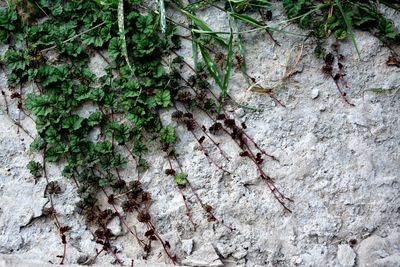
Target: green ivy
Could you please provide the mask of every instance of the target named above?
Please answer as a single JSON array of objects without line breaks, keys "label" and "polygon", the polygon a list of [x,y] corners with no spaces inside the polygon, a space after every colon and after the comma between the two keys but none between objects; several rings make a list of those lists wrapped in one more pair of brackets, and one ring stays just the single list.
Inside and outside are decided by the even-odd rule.
[{"label": "green ivy", "polygon": [[182,172],[178,172],[180,173],[176,173],[173,178],[174,182],[178,185],[182,186],[186,185],[188,181],[187,180],[187,174]]}]

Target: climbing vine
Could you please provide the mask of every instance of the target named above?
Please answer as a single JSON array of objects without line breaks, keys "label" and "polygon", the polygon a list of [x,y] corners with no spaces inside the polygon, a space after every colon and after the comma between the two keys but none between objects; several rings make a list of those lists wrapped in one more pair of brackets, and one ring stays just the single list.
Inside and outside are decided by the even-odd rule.
[{"label": "climbing vine", "polygon": [[[191,174],[183,168],[175,147],[177,140],[174,128],[182,126],[199,146],[210,165],[224,173],[231,173],[203,144],[208,141],[220,155],[223,161],[229,161],[229,156],[215,139],[214,135],[228,135],[237,146],[240,156],[246,158],[256,166],[260,178],[284,210],[291,212],[289,206],[292,201],[277,188],[272,179],[263,168],[265,158],[274,159],[246,133],[247,126],[232,119],[224,109],[227,100],[235,102],[229,94],[230,73],[235,66],[251,84],[257,81],[247,73],[243,37],[246,31],[265,30],[276,45],[280,45],[271,33],[285,31],[267,24],[273,14],[267,1],[199,1],[186,5],[178,1],[157,1],[159,8],[150,7],[138,0],[75,1],[15,0],[7,2],[8,7],[0,9],[0,42],[9,45],[2,61],[7,70],[10,98],[18,100],[18,110],[35,120],[37,133],[29,148],[42,154],[42,162],[30,161],[27,167],[36,181],[43,176],[47,184],[45,192],[51,205],[42,212],[54,221],[63,246],[63,253],[59,255],[63,264],[68,250],[68,222],[63,222],[54,206],[54,196],[61,193],[61,186],[47,174],[47,165],[65,162],[61,174],[74,184],[81,200],[76,204],[77,210],[95,230],[96,242],[103,246],[92,259],[92,263],[102,253],[110,253],[118,263],[123,264],[109,238],[114,234],[106,226],[115,216],[144,250],[144,260],[150,256],[153,242],[158,242],[172,263],[179,261],[169,243],[158,230],[150,210],[152,198],[140,181],[141,173],[151,166],[146,160],[149,144],[156,139],[169,167],[164,172],[176,186],[185,205],[188,220],[196,231],[197,224],[192,217],[192,207],[185,195],[191,193],[209,221],[234,232],[235,227],[217,216],[212,205],[204,202],[191,182]],[[327,27],[340,39],[351,33],[352,25],[363,27],[369,22],[376,22],[377,36],[385,42],[393,41],[398,38],[390,21],[360,4],[357,13],[350,14],[348,5],[340,5],[339,1],[325,1],[317,6],[313,1],[283,1],[283,5],[289,17],[299,22],[302,27],[311,26],[314,37],[321,39],[319,25],[312,16],[333,8],[333,15],[327,18]],[[214,32],[209,25],[196,16],[196,11],[207,7],[219,9],[229,17],[229,32]],[[192,40],[194,66],[192,66],[178,54],[181,38]],[[88,68],[92,56],[100,57],[107,63],[100,78],[95,75]],[[335,57],[342,62],[337,48],[334,54],[325,55],[325,73],[336,79],[331,67]],[[166,15],[166,6],[180,11],[187,19],[187,24],[178,23]],[[146,230],[142,236],[125,218],[132,213]],[[159,115],[162,109],[172,109],[172,124],[165,125]],[[202,112],[212,120],[212,125],[204,125],[195,119],[195,112]],[[126,178],[121,173],[128,163],[134,163],[136,167]],[[263,20],[257,20],[244,13],[259,11]],[[210,78],[221,89],[219,94],[211,89]],[[189,30],[190,37],[180,35],[178,28]],[[99,195],[107,200],[107,207],[99,203]],[[270,91],[266,91],[275,101],[284,106]],[[238,23],[253,27],[239,30]],[[189,76],[183,74],[183,67],[192,71]],[[91,107],[89,114],[80,112],[86,107]],[[367,11],[368,20],[358,18]],[[21,122],[17,120],[16,125],[23,130]],[[1,92],[7,105],[6,92]],[[227,53],[217,52],[216,46]],[[353,24],[349,26],[348,17]],[[172,61],[164,60],[171,57]]]}]

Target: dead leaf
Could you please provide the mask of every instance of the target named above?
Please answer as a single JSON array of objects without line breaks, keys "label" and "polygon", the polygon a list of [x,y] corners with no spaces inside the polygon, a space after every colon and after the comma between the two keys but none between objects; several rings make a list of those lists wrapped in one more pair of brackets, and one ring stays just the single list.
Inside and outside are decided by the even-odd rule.
[{"label": "dead leaf", "polygon": [[394,53],[391,53],[388,58],[387,62],[385,63],[389,66],[395,66],[400,68],[400,62],[399,60]]}]

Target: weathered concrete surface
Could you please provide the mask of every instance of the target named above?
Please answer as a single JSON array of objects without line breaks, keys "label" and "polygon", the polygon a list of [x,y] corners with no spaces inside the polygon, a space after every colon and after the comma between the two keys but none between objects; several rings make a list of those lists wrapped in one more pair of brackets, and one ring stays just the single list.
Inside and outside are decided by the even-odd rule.
[{"label": "weathered concrete surface", "polygon": [[[215,137],[232,158],[225,166],[233,175],[226,175],[209,165],[193,139],[183,128],[177,126],[179,157],[193,185],[203,200],[214,207],[216,216],[238,229],[232,232],[223,227],[209,223],[192,195],[187,192],[198,229],[194,232],[185,214],[185,206],[174,183],[164,175],[163,170],[168,164],[160,152],[151,153],[147,159],[153,166],[142,178],[144,187],[152,193],[154,201],[151,210],[160,233],[168,241],[180,260],[188,265],[204,265],[221,261],[224,266],[348,266],[354,254],[348,253],[345,259],[340,248],[345,248],[349,253],[348,241],[354,238],[357,242],[350,248],[356,253],[355,266],[398,266],[400,250],[399,240],[400,226],[400,124],[399,120],[400,102],[400,69],[385,64],[389,51],[376,39],[366,33],[356,32],[356,39],[361,51],[360,60],[350,40],[342,44],[341,52],[346,58],[345,66],[348,88],[344,88],[355,107],[350,106],[341,99],[332,80],[324,77],[320,70],[323,63],[312,54],[314,46],[308,43],[304,45],[303,57],[299,65],[301,72],[285,81],[275,94],[287,107],[280,107],[266,94],[249,93],[241,72],[234,73],[229,93],[240,103],[263,109],[258,113],[231,105],[229,114],[247,123],[249,134],[268,152],[276,157],[279,161],[267,160],[263,167],[283,193],[295,200],[290,207],[294,213],[285,213],[258,177],[256,169],[248,159],[240,157],[237,146],[225,136]],[[25,167],[29,160],[41,157],[27,151],[31,139],[23,132],[17,133],[17,128],[3,111],[0,121],[0,253],[16,255],[24,259],[59,262],[56,256],[63,252],[60,239],[52,222],[40,216],[42,207],[48,205],[43,193],[45,182],[40,179],[36,185]],[[73,228],[68,235],[68,247],[66,263],[77,263],[79,259],[92,256],[100,246],[94,243],[93,230],[86,227],[83,219],[73,211],[78,200],[73,183],[61,177],[58,166],[49,166],[50,179],[60,181],[63,193],[54,200],[62,222]],[[282,46],[275,46],[265,33],[247,34],[248,72],[259,80],[276,79],[280,76],[289,51],[300,39],[290,35],[274,34]],[[144,254],[133,237],[116,221],[111,226],[122,233],[111,244],[117,248],[119,255],[128,266],[131,259],[138,260]],[[217,30],[226,22],[226,16],[212,8],[207,14],[200,14]],[[156,245],[148,262],[168,262],[160,246]],[[181,53],[190,61],[191,54],[190,43],[184,41]],[[113,263],[114,257],[105,254],[98,257],[98,263]],[[24,126],[34,135],[33,122],[22,115]],[[17,120],[16,102],[10,101],[10,116]],[[368,90],[377,87],[394,89],[387,93],[375,93]],[[143,233],[134,216],[127,216],[128,222]],[[207,126],[212,124],[203,113],[196,118]],[[388,11],[399,28],[399,13]],[[170,110],[162,113],[163,120],[170,121]],[[216,150],[209,152],[224,164]],[[276,20],[283,17],[278,9],[274,14]],[[5,78],[1,75],[0,86],[5,89]],[[298,31],[292,24],[287,30]],[[213,149],[206,141],[205,147]],[[198,263],[202,257],[205,263]]]},{"label": "weathered concrete surface", "polygon": [[[21,258],[17,256],[12,256],[0,254],[0,267],[54,267],[55,265],[50,263],[46,263],[41,261],[29,260]],[[175,265],[170,265],[159,263],[136,262],[135,261],[134,266],[139,267],[168,267],[177,266]],[[90,266],[99,267],[112,267],[116,265],[108,264],[95,264]],[[76,267],[81,266],[83,265],[75,264],[66,264],[62,266],[69,267]]]}]

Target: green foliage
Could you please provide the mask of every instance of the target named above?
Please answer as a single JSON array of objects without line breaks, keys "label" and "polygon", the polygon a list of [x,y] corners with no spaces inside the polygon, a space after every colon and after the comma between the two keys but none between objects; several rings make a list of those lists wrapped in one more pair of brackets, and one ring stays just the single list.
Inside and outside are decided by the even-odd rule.
[{"label": "green foliage", "polygon": [[82,123],[83,123],[85,119],[76,115],[70,115],[62,120],[62,128],[67,129],[71,131],[75,131],[80,129],[82,127]]},{"label": "green foliage", "polygon": [[64,155],[64,154],[67,150],[67,147],[63,144],[57,144],[55,145],[50,147],[45,150],[44,155],[45,160],[51,162],[56,162],[60,160]]},{"label": "green foliage", "polygon": [[36,179],[40,178],[42,175],[43,168],[41,164],[39,162],[33,161],[32,160],[27,164],[27,168],[34,177]]},{"label": "green foliage", "polygon": [[144,171],[148,169],[149,169],[150,165],[145,159],[141,158],[139,158],[137,168],[138,166],[139,171]]},{"label": "green foliage", "polygon": [[16,51],[18,50],[16,50],[11,49],[6,52],[5,57],[6,62],[7,60],[8,67],[12,70],[25,70],[30,64],[30,62],[28,58],[28,54],[26,50]]},{"label": "green foliage", "polygon": [[161,129],[160,134],[161,140],[162,140],[167,143],[174,143],[176,141],[175,130],[172,126],[169,125]]},{"label": "green foliage", "polygon": [[93,113],[88,117],[87,122],[88,126],[92,126],[91,127],[95,126],[100,125],[103,119],[103,116],[101,112],[95,112]]},{"label": "green foliage", "polygon": [[[283,5],[289,18],[295,19],[299,23],[300,27],[311,30],[313,35],[320,39],[326,38],[331,31],[337,39],[346,39],[349,35],[357,48],[353,33],[353,28],[370,31],[377,30],[379,39],[384,40],[394,40],[397,34],[394,27],[393,21],[383,16],[377,9],[375,4],[370,2],[337,0],[323,3],[321,1],[307,0],[296,1],[290,0],[283,0]],[[327,32],[324,31],[325,24]]]},{"label": "green foliage", "polygon": [[107,176],[106,176],[102,178],[100,178],[98,183],[100,187],[105,187],[112,184],[116,179],[114,176],[110,175],[109,175]]},{"label": "green foliage", "polygon": [[101,141],[96,144],[96,151],[97,151],[102,154],[107,154],[112,152],[112,143],[110,141],[106,140],[107,141]]},{"label": "green foliage", "polygon": [[108,48],[108,52],[109,54],[114,60],[122,56],[122,42],[119,37],[115,37],[111,39]]},{"label": "green foliage", "polygon": [[9,8],[1,9],[0,10],[0,43],[5,43],[11,41],[12,37],[19,39],[21,34],[20,33],[22,25],[22,22],[18,14],[15,6],[10,6]]},{"label": "green foliage", "polygon": [[115,139],[118,144],[122,145],[129,141],[130,139],[130,129],[127,125],[118,123],[116,122],[112,122],[106,125],[107,129],[107,131],[106,129],[107,134]]},{"label": "green foliage", "polygon": [[[36,1],[8,1],[11,5],[0,10],[0,41],[10,47],[1,60],[7,68],[9,87],[12,89],[32,84],[33,91],[22,96],[25,111],[34,116],[38,135],[29,148],[43,153],[45,163],[65,163],[62,175],[74,179],[79,186],[78,193],[81,198],[79,206],[86,211],[95,206],[100,188],[124,195],[146,198],[139,186],[126,183],[119,170],[126,168],[128,160],[136,160],[138,172],[149,168],[150,163],[144,159],[155,137],[159,139],[170,157],[175,151],[173,147],[177,139],[174,127],[170,125],[162,127],[159,116],[160,110],[174,105],[186,84],[180,76],[180,70],[174,67],[184,63],[181,57],[173,61],[175,65],[165,68],[166,60],[172,57],[171,51],[179,48],[180,44],[176,29],[169,23],[162,5],[171,2],[159,0],[159,11],[147,10],[143,13],[143,4],[140,0],[53,1],[40,0]],[[199,96],[191,98],[185,104],[191,111],[199,107],[212,114],[221,110],[228,95],[228,87],[236,50],[244,57],[243,32],[237,33],[231,27],[229,32],[216,32],[203,20],[196,16],[194,11],[219,1],[209,0],[199,0],[178,8],[192,23],[191,29],[193,56],[198,79],[196,87],[202,94],[209,86],[204,68],[214,80],[221,92],[219,100],[215,100],[206,95],[201,100]],[[394,40],[397,35],[392,21],[379,14],[374,5],[367,3],[351,3],[347,1],[293,1],[283,0],[283,4],[288,16],[299,23],[301,27],[311,29],[313,35],[320,39],[326,38],[325,26],[338,38],[343,39],[350,35],[353,26],[365,30],[374,29],[381,40]],[[266,0],[227,0],[225,7],[230,24],[239,22],[256,30],[274,30],[265,22],[256,20],[252,15],[242,13],[270,8]],[[96,77],[89,69],[89,59],[95,55],[110,61],[102,77]],[[39,162],[31,161],[27,167],[36,180],[42,175],[43,167]],[[171,169],[174,183],[182,187],[188,184],[187,174],[183,172],[176,173]],[[213,60],[213,48],[225,49],[226,59],[222,64]],[[61,189],[57,182],[49,182],[46,191],[53,195],[61,193]],[[186,126],[191,127],[195,122],[186,117]],[[333,13],[328,16],[328,10],[333,5]],[[132,199],[124,207],[129,210]],[[91,107],[89,114],[85,114],[87,107]],[[200,53],[204,62],[198,61]]]},{"label": "green foliage", "polygon": [[39,116],[46,116],[53,112],[53,105],[56,101],[56,97],[46,95],[42,95],[28,94],[26,99],[25,102],[25,107],[33,112],[34,115]]},{"label": "green foliage", "polygon": [[173,180],[177,185],[184,186],[188,183],[187,178],[187,174],[183,172],[179,172],[174,175]]},{"label": "green foliage", "polygon": [[155,99],[157,104],[165,108],[170,104],[171,97],[170,96],[170,92],[165,90],[161,90],[156,92],[156,97]]},{"label": "green foliage", "polygon": [[38,151],[44,148],[45,147],[45,143],[44,143],[43,139],[38,136],[38,137],[35,138],[30,145],[30,150],[34,151]]}]

